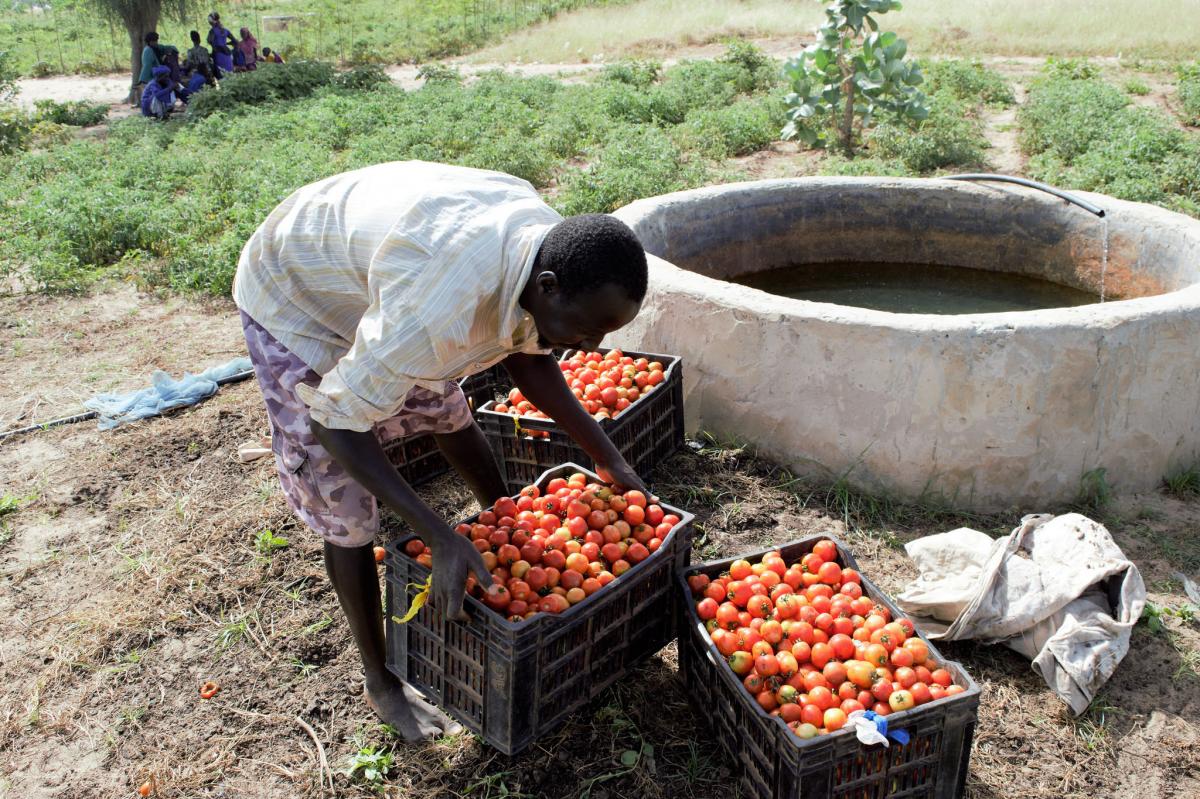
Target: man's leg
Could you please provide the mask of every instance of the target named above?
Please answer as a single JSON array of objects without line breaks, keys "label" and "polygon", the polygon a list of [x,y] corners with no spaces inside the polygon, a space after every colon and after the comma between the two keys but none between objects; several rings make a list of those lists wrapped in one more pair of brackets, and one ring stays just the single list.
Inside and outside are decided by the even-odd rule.
[{"label": "man's leg", "polygon": [[437,445],[446,459],[467,484],[482,508],[490,507],[497,499],[510,495],[485,436],[473,419],[469,425],[453,433],[434,435]]},{"label": "man's leg", "polygon": [[461,732],[461,726],[424,701],[414,690],[400,681],[387,670],[381,596],[378,573],[372,546],[344,547],[325,542],[324,551],[326,569],[348,623],[363,664],[367,702],[383,720],[395,728],[407,740],[416,740]]},{"label": "man's leg", "polygon": [[272,446],[283,492],[291,509],[306,525],[323,536],[326,568],[362,660],[368,704],[408,741],[457,732],[462,729],[391,674],[385,667],[384,632],[378,570],[371,547],[378,523],[375,499],[339,466],[311,435],[306,407],[294,391],[300,382],[317,383],[320,378],[252,319],[243,313],[242,320],[250,357],[263,395],[272,429]]}]

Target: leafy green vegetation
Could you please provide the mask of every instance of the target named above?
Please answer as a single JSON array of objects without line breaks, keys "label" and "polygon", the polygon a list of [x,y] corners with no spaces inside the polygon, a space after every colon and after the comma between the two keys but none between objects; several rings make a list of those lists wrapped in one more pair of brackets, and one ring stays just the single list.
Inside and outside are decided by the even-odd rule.
[{"label": "leafy green vegetation", "polygon": [[10,53],[5,50],[0,50],[0,104],[11,102],[17,91],[16,80],[18,76]]},{"label": "leafy green vegetation", "polygon": [[1168,492],[1180,498],[1185,498],[1190,495],[1200,495],[1200,465],[1194,465],[1167,476],[1164,481]]},{"label": "leafy green vegetation", "polygon": [[391,752],[373,745],[364,744],[348,759],[346,767],[342,773],[351,779],[373,787],[382,787],[385,778],[393,763],[393,756]]},{"label": "leafy green vegetation", "polygon": [[[430,0],[423,2],[384,0],[357,0],[353,3],[339,3],[328,0],[256,0],[221,9],[226,26],[236,33],[241,26],[247,26],[262,44],[296,59],[318,59],[353,64],[416,61],[465,53],[510,32],[585,6],[621,2],[617,0],[528,0],[518,3],[505,0]],[[47,0],[38,13],[8,3],[0,14],[0,40],[10,44],[14,62],[21,73],[38,77],[59,73],[98,74],[129,69],[129,46],[126,32],[75,0]],[[163,19],[158,26],[162,41],[186,50],[189,28],[205,33],[204,11],[185,24]],[[283,30],[266,30],[266,17],[282,17]]]},{"label": "leafy green vegetation", "polygon": [[915,122],[900,120],[890,120],[879,125],[868,135],[869,151],[872,156],[888,161],[898,161],[913,173],[927,172],[950,166],[970,167],[982,164],[988,143],[982,132],[982,127],[971,106],[966,102],[954,99],[950,92],[936,94],[930,98],[930,114],[926,119]]},{"label": "leafy green vegetation", "polygon": [[922,61],[921,65],[925,80],[924,89],[929,93],[943,93],[957,100],[1003,107],[1010,106],[1016,101],[1010,83],[999,73],[987,67],[979,60],[944,59],[944,60]]},{"label": "leafy green vegetation", "polygon": [[783,131],[784,138],[797,138],[810,146],[825,146],[833,133],[843,154],[852,154],[863,131],[868,128],[876,115],[884,113],[910,120],[923,120],[929,113],[925,96],[917,87],[924,79],[916,61],[906,61],[907,43],[893,32],[881,32],[873,14],[881,15],[901,8],[900,0],[836,0],[825,8],[826,21],[817,32],[817,41],[784,66],[792,90],[786,97],[788,122]]},{"label": "leafy green vegetation", "polygon": [[1177,95],[1181,108],[1183,121],[1189,125],[1200,126],[1200,62],[1190,64],[1180,65],[1177,71]]},{"label": "leafy green vegetation", "polygon": [[108,116],[109,104],[84,101],[71,101],[62,103],[51,100],[37,100],[35,104],[37,120],[68,126],[84,127],[96,125],[103,121]]},{"label": "leafy green vegetation", "polygon": [[1030,155],[1029,172],[1032,177],[1067,187],[1106,193],[1124,199],[1161,204],[1194,215],[1200,215],[1200,139],[1180,129],[1165,114],[1150,108],[1130,106],[1128,94],[1103,80],[1093,66],[1080,62],[1052,62],[1030,88],[1029,99],[1019,113],[1021,147]]},{"label": "leafy green vegetation", "polygon": [[922,84],[928,91],[928,116],[916,120],[896,114],[885,115],[866,136],[866,158],[850,160],[839,158],[828,159],[821,167],[822,174],[849,176],[881,175],[890,176],[911,176],[956,167],[976,167],[983,164],[988,143],[984,136],[980,113],[983,106],[1012,104],[1013,98],[1011,88],[1002,76],[977,61],[945,60],[921,65],[927,72],[927,80]]},{"label": "leafy green vegetation", "polygon": [[188,114],[194,117],[204,117],[218,111],[238,111],[240,106],[260,106],[273,101],[296,100],[313,94],[317,89],[332,84],[336,74],[331,64],[311,61],[292,61],[284,64],[265,64],[255,71],[233,74],[222,80],[219,91],[201,90],[191,101],[188,108]]},{"label": "leafy green vegetation", "polygon": [[32,287],[55,291],[81,289],[103,274],[131,276],[145,285],[216,294],[228,293],[242,244],[271,209],[297,187],[341,171],[392,160],[423,159],[505,171],[550,190],[551,202],[566,214],[611,210],[640,197],[708,183],[719,158],[760,148],[774,139],[782,122],[781,103],[767,90],[777,82],[775,64],[744,48],[723,61],[684,62],[665,71],[627,64],[587,84],[566,85],[546,77],[524,78],[489,72],[466,86],[454,80],[433,80],[417,91],[403,92],[368,67],[335,77],[328,65],[298,62],[229,78],[221,90],[200,92],[186,118],[159,123],[135,117],[114,122],[104,140],[83,140],[11,156],[0,167],[0,270],[11,270]]},{"label": "leafy green vegetation", "polygon": [[1151,87],[1143,81],[1137,78],[1129,78],[1123,82],[1122,89],[1127,93],[1136,96],[1145,96],[1150,94]]}]

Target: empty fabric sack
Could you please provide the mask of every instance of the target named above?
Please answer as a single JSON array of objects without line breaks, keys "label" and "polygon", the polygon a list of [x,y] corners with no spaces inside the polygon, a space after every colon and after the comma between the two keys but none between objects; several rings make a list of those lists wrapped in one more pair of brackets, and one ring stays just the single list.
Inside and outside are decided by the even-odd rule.
[{"label": "empty fabric sack", "polygon": [[1078,513],[1057,516],[1041,514],[1027,516],[1008,537],[996,540],[966,527],[907,543],[906,550],[921,573],[896,599],[931,638],[947,640],[977,639],[986,643],[999,642],[1028,657],[1051,689],[1068,704],[1075,715],[1082,713],[1128,652],[1131,631],[1142,612],[1146,598],[1145,585],[1136,566],[1125,557],[1102,525]]}]

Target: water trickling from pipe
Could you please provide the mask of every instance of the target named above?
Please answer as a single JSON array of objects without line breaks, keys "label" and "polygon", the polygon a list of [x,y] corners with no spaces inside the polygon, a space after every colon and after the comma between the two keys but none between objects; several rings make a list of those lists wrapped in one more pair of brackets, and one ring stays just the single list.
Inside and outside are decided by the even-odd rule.
[{"label": "water trickling from pipe", "polygon": [[1100,220],[1102,224],[1102,258],[1099,295],[1100,299],[1100,303],[1104,303],[1106,298],[1106,287],[1105,285],[1109,254],[1109,231],[1108,220],[1106,216],[1101,216]]}]

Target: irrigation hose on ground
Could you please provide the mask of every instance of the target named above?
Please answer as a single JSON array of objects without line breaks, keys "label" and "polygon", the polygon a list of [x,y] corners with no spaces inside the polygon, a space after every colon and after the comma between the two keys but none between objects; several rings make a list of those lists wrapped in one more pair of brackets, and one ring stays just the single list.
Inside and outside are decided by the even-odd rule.
[{"label": "irrigation hose on ground", "polygon": [[[99,415],[94,411],[89,411],[6,431],[0,433],[0,441],[15,436],[49,429],[58,426],[75,423],[95,418]],[[220,386],[243,381],[255,375],[252,369],[215,380],[218,386]]]}]

